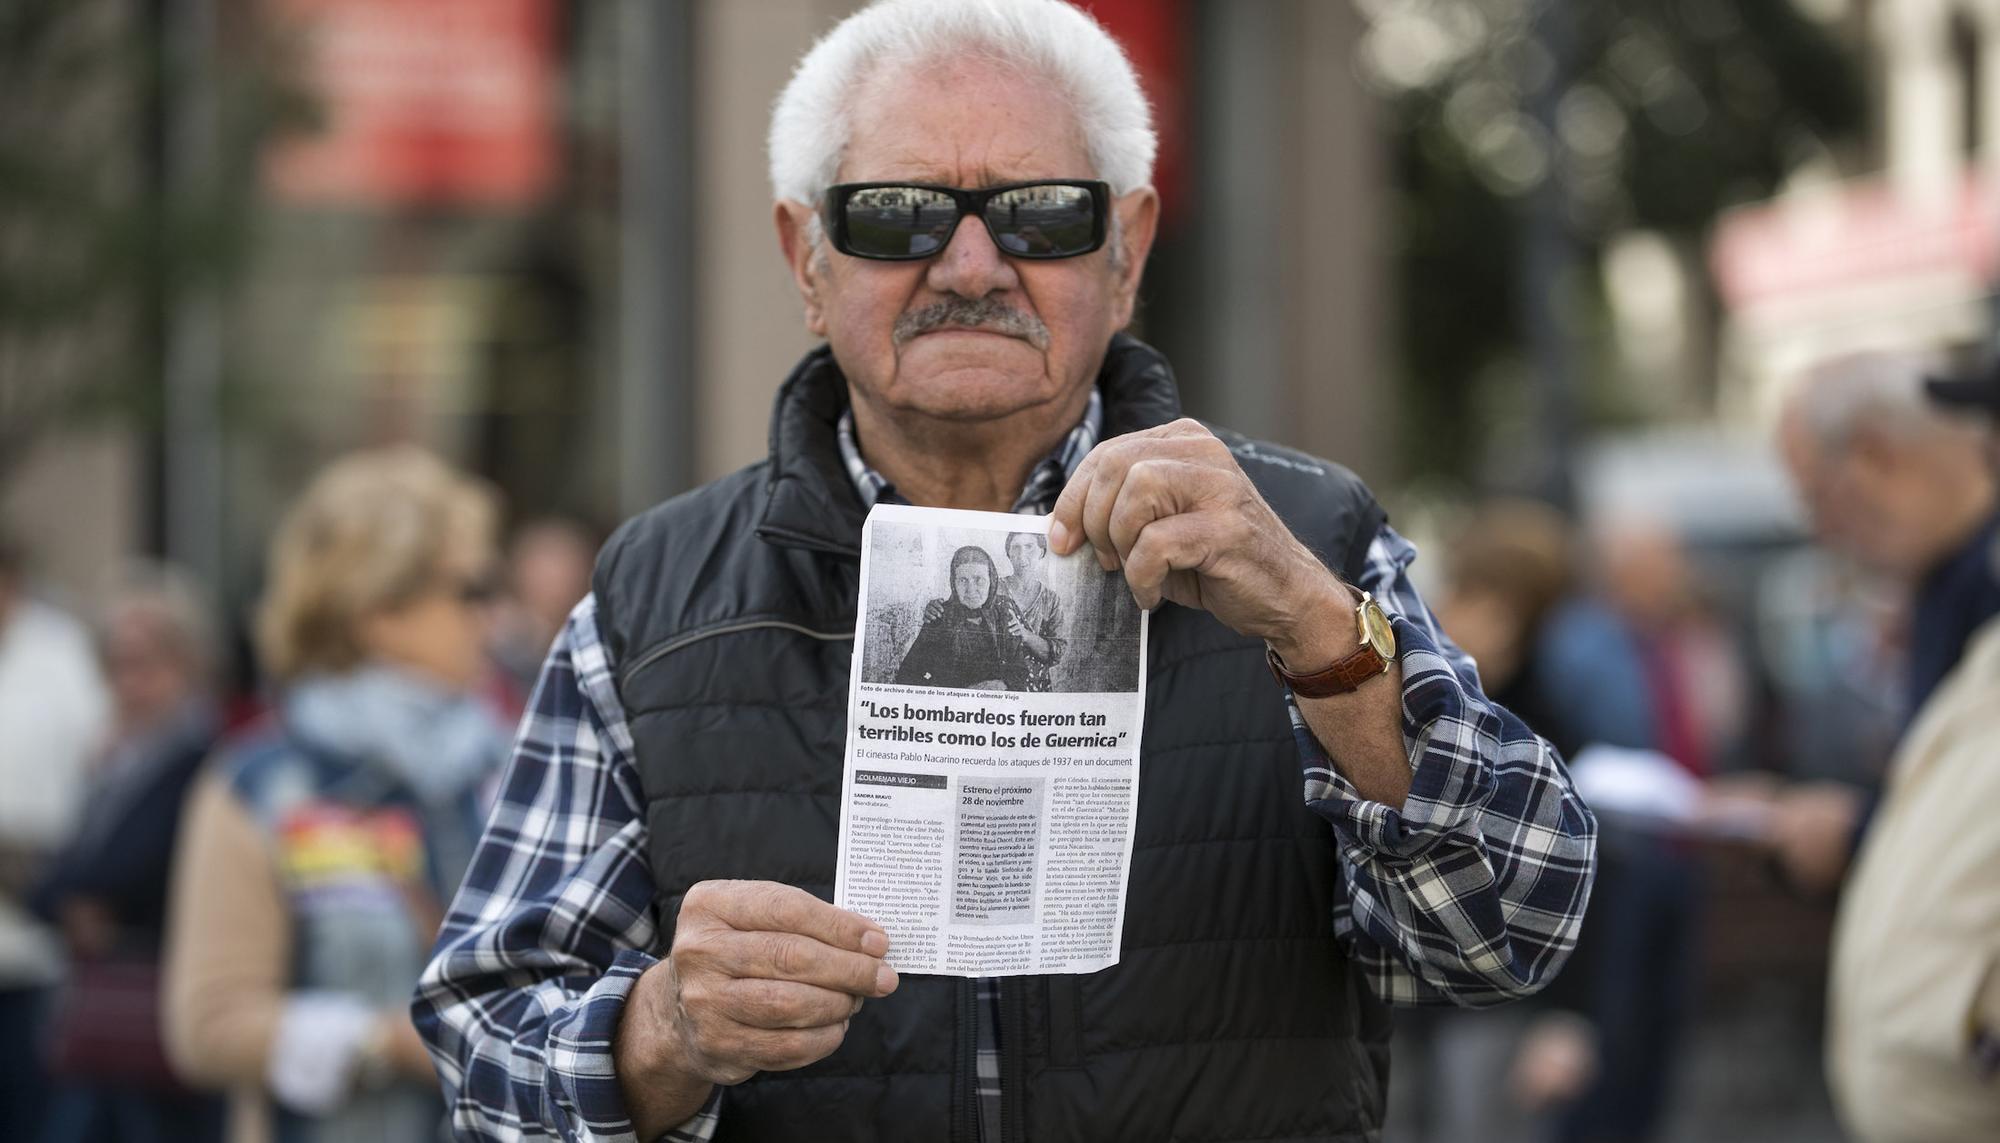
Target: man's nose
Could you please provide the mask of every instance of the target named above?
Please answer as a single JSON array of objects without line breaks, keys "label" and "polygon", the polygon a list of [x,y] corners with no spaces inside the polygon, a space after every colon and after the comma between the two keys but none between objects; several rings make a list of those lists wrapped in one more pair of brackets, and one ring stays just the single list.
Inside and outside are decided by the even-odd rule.
[{"label": "man's nose", "polygon": [[983,220],[974,214],[961,219],[948,245],[929,265],[926,282],[935,290],[968,298],[979,298],[1017,287],[1019,280],[1013,265],[995,245]]}]

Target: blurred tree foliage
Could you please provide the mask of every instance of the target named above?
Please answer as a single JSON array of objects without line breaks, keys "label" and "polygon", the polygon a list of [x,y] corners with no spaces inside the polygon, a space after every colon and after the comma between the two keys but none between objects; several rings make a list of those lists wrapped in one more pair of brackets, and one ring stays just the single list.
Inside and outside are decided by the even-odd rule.
[{"label": "blurred tree foliage", "polygon": [[274,132],[305,119],[304,99],[279,81],[270,54],[256,51],[253,30],[220,22],[217,45],[199,62],[175,57],[197,5],[158,0],[7,0],[0,4],[0,485],[51,431],[92,417],[124,417],[153,421],[162,414],[161,361],[171,307],[189,291],[222,289],[246,262],[260,150]]},{"label": "blurred tree foliage", "polygon": [[[1405,455],[1420,473],[1462,481],[1474,475],[1483,441],[1475,387],[1495,370],[1525,371],[1521,264],[1529,205],[1552,177],[1560,197],[1560,227],[1583,273],[1561,302],[1582,373],[1592,372],[1591,328],[1604,325],[1593,269],[1607,239],[1633,229],[1654,230],[1692,251],[1725,206],[1769,196],[1789,171],[1853,141],[1868,114],[1859,63],[1831,27],[1804,16],[1793,0],[1355,0],[1371,23],[1361,51],[1364,74],[1389,107],[1398,202],[1399,349],[1405,391]],[[1554,88],[1538,107],[1537,92],[1547,83]]]}]

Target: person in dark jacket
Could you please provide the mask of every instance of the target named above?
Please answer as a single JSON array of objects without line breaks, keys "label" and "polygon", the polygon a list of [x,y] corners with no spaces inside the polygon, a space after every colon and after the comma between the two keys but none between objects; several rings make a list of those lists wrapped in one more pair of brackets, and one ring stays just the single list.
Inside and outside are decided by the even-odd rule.
[{"label": "person in dark jacket", "polygon": [[[770,134],[775,226],[815,347],[778,392],[767,459],[628,520],[601,553],[592,589],[550,652],[488,828],[447,918],[413,1005],[463,1138],[884,1140],[1379,1139],[1387,1064],[1386,1003],[1497,1003],[1542,987],[1572,947],[1594,870],[1595,825],[1547,743],[1480,693],[1475,668],[1441,633],[1406,572],[1414,554],[1358,479],[1339,465],[1182,418],[1170,363],[1126,334],[1161,207],[1150,182],[1155,139],[1135,71],[1103,27],[1062,0],[880,0],[842,21],[803,59],[776,105]],[[1053,558],[1091,551],[1150,618],[1138,796],[1117,964],[1094,973],[984,979],[898,974],[890,934],[876,919],[832,906],[863,521],[883,502],[1048,515]]]},{"label": "person in dark jacket", "polygon": [[217,740],[221,725],[214,687],[218,652],[214,621],[196,589],[179,572],[160,566],[133,567],[104,609],[98,635],[100,655],[115,705],[114,737],[95,771],[78,828],[46,868],[32,900],[36,911],[59,928],[73,968],[59,995],[53,1040],[57,1083],[42,1134],[42,1143],[79,1143],[104,1137],[186,1143],[221,1138],[222,1103],[179,1087],[168,1067],[158,1024],[157,978],[166,913],[169,873],[186,793]]},{"label": "person in dark jacket", "polygon": [[948,576],[950,592],[948,598],[927,611],[925,621],[894,676],[896,683],[967,689],[1023,689],[1025,682],[1021,641],[1009,629],[1019,625],[1018,612],[1011,600],[998,589],[999,577],[992,556],[977,544],[960,547],[951,559]]}]

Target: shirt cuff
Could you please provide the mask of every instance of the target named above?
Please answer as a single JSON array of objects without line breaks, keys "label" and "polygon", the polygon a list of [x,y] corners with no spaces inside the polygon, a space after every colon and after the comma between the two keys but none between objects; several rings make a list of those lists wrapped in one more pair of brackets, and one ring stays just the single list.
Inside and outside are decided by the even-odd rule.
[{"label": "shirt cuff", "polygon": [[1298,708],[1296,697],[1287,689],[1286,698],[1304,771],[1304,801],[1331,822],[1342,843],[1379,856],[1416,858],[1469,827],[1493,793],[1496,778],[1486,760],[1497,755],[1499,723],[1491,705],[1459,679],[1446,658],[1419,626],[1397,615],[1392,617],[1402,681],[1401,703],[1405,751],[1412,769],[1411,791],[1400,808],[1367,799],[1335,767]]},{"label": "shirt cuff", "polygon": [[[659,959],[641,950],[619,951],[608,970],[579,1000],[551,1018],[547,1031],[548,1097],[560,1118],[565,1138],[597,1143],[623,1143],[636,1138],[616,1072],[613,1046],[626,1001],[637,979]],[[660,1138],[671,1143],[707,1143],[715,1132],[721,1093],[719,1086],[699,1112]]]}]

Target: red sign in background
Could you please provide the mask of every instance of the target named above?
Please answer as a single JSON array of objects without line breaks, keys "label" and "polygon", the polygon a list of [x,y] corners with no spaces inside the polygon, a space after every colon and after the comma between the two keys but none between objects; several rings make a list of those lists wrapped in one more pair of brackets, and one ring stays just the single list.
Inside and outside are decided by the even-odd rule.
[{"label": "red sign in background", "polygon": [[268,157],[267,176],[279,197],[302,204],[341,205],[457,204],[496,207],[527,206],[546,194],[556,173],[554,0],[270,0],[282,27],[303,52],[307,85],[322,109],[324,129],[278,146]]},{"label": "red sign in background", "polygon": [[1953,277],[1984,284],[2000,272],[2000,186],[1976,173],[1939,201],[1907,200],[1883,179],[1860,180],[1730,212],[1718,224],[1710,246],[1710,265],[1724,301],[1732,309],[1743,310],[1856,287],[1877,287],[1926,278]]},{"label": "red sign in background", "polygon": [[1153,109],[1154,126],[1160,138],[1153,183],[1160,192],[1163,212],[1171,219],[1179,218],[1186,205],[1185,173],[1189,141],[1186,134],[1188,90],[1191,84],[1187,59],[1191,15],[1186,0],[1084,0],[1083,5],[1122,45],[1139,76],[1143,90]]}]

